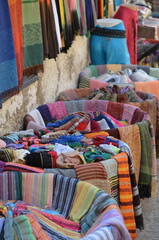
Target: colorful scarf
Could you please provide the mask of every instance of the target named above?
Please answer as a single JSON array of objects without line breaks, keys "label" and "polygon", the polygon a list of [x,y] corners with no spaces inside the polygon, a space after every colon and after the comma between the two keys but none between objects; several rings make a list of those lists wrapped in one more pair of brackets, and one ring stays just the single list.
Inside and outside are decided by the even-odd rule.
[{"label": "colorful scarf", "polygon": [[24,61],[24,66],[25,70],[24,71],[24,75],[28,75],[37,73],[37,71],[43,68],[42,64],[44,59],[43,52],[43,47],[42,36],[41,27],[40,12],[38,0],[31,0],[33,1],[27,0],[22,0],[22,6],[23,26],[23,41]]}]

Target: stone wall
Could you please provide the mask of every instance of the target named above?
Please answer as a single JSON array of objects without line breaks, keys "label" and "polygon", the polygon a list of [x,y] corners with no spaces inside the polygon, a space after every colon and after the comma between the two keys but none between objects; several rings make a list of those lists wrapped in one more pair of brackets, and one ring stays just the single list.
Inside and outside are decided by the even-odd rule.
[{"label": "stone wall", "polygon": [[89,40],[84,36],[77,36],[70,49],[65,53],[60,53],[56,60],[52,59],[46,59],[44,62],[44,72],[39,74],[39,80],[25,88],[18,94],[10,98],[4,102],[0,111],[0,136],[11,131],[17,131],[22,129],[23,125],[23,116],[31,110],[42,104],[48,103],[54,101],[59,93],[64,90],[71,88],[75,88],[77,85],[78,76],[82,69],[86,67],[89,63]]}]

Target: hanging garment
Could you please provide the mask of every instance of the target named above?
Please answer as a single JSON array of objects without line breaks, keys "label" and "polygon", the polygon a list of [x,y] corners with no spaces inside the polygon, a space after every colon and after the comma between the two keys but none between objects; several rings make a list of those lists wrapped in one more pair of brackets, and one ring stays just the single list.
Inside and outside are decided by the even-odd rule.
[{"label": "hanging garment", "polygon": [[130,58],[127,47],[125,35],[125,30],[124,25],[122,22],[112,27],[102,27],[98,24],[91,33],[90,44],[90,48],[91,64],[95,65],[110,64],[130,64]]},{"label": "hanging garment", "polygon": [[41,16],[42,28],[44,47],[44,53],[45,57],[50,58],[56,58],[58,53],[59,53],[59,49],[57,37],[56,33],[55,18],[54,20],[53,10],[51,2],[51,0],[45,1],[47,0],[41,0],[40,3],[40,10]]},{"label": "hanging garment", "polygon": [[8,2],[9,6],[11,21],[12,25],[13,37],[14,43],[14,47],[16,58],[17,69],[18,75],[18,86],[19,88],[22,87],[23,83],[23,71],[24,67],[23,54],[23,47],[22,30],[22,2],[17,0],[9,0]]},{"label": "hanging garment", "polygon": [[124,23],[124,24],[126,31],[126,37],[128,49],[130,56],[131,64],[137,64],[137,36],[138,18],[138,14],[137,10],[134,10],[129,8],[125,6],[120,6],[118,10],[114,16],[114,18],[119,19],[121,19]]},{"label": "hanging garment", "polygon": [[16,91],[17,93],[18,81],[17,71],[16,64],[16,59],[14,49],[12,31],[10,16],[9,11],[8,1],[4,0],[1,1],[0,14],[0,47],[0,95],[0,99],[8,95],[13,95]]},{"label": "hanging garment", "polygon": [[28,75],[37,73],[38,70],[43,69],[43,58],[44,60],[43,51],[43,47],[42,36],[41,27],[40,12],[38,0],[33,1],[27,0],[22,0],[22,6],[23,26],[23,41],[24,61],[24,75]]}]

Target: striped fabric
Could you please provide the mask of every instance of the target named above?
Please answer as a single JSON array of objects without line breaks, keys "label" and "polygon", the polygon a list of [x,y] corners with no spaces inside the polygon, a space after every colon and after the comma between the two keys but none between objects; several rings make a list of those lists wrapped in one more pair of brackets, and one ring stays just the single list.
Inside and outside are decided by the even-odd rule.
[{"label": "striped fabric", "polygon": [[54,175],[54,182],[53,197],[53,201],[52,206],[54,210],[58,209],[59,212],[67,218],[68,218],[70,210],[71,210],[74,199],[76,192],[76,186],[78,181],[77,179],[69,178],[56,174],[58,175]]},{"label": "striped fabric", "polygon": [[122,152],[122,153],[116,155],[112,158],[115,158],[118,163],[118,169],[119,185],[120,197],[120,201],[119,205],[124,219],[125,224],[133,240],[137,239],[136,238],[136,228],[134,212],[133,207],[133,200],[131,184],[130,178],[128,161],[128,157],[126,153]]},{"label": "striped fabric", "polygon": [[76,222],[80,222],[80,220],[86,212],[87,212],[91,205],[94,199],[94,198],[99,190],[98,188],[88,183],[84,182],[78,182],[77,185],[76,190],[76,194],[71,211],[69,215],[70,219]]},{"label": "striped fabric", "polygon": [[38,221],[33,214],[28,214],[26,215],[32,228],[35,239],[44,240],[51,240],[51,238],[42,228]]},{"label": "striped fabric", "polygon": [[53,187],[53,174],[47,174],[27,173],[23,173],[22,176],[22,197],[23,201],[28,202],[26,203],[34,204],[38,206],[46,206],[51,207],[52,205]]},{"label": "striped fabric", "polygon": [[18,240],[22,238],[20,237],[25,235],[25,239],[33,240],[37,240],[36,239],[34,235],[33,231],[28,218],[24,215],[21,215],[19,216],[15,218],[14,218],[13,222],[14,238]]},{"label": "striped fabric", "polygon": [[[108,178],[107,173],[105,170],[105,169],[101,163],[91,163],[89,164],[79,165],[75,167],[76,173],[77,178],[80,180],[85,181],[92,184],[101,189],[105,192],[109,194],[111,194],[111,191],[110,182]],[[91,172],[90,170],[91,168]],[[97,170],[98,168],[98,172]]]},{"label": "striped fabric", "polygon": [[7,172],[10,171],[27,172],[38,173],[44,173],[44,170],[40,168],[32,167],[31,167],[27,165],[15,163],[9,162],[7,163],[6,162],[4,169],[4,173],[6,170]]},{"label": "striped fabric", "polygon": [[95,222],[97,218],[97,215],[101,214],[102,212],[110,206],[112,205],[117,206],[117,205],[116,201],[112,198],[111,199],[110,195],[106,194],[102,191],[98,191],[98,192],[95,197],[90,208],[87,213],[83,216],[80,223],[81,225],[81,230],[82,234],[86,234],[93,225]]},{"label": "striped fabric", "polygon": [[22,200],[21,190],[22,178],[22,173],[18,172],[8,172],[4,173],[1,173],[0,176],[0,199],[3,200]]}]

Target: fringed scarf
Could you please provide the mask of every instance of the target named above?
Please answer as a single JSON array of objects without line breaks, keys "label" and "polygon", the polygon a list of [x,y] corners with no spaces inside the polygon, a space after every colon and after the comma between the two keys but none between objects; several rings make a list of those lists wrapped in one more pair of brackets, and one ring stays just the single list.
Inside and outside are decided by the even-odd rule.
[{"label": "fringed scarf", "polygon": [[12,26],[13,36],[15,53],[16,57],[17,70],[18,74],[18,86],[19,88],[22,87],[23,83],[23,71],[24,67],[23,54],[23,47],[22,30],[22,2],[17,0],[8,0],[9,7],[11,20]]},{"label": "fringed scarf", "polygon": [[54,16],[53,11],[51,0],[40,0],[40,8],[41,18],[43,38],[44,47],[44,51],[45,57],[50,58],[56,58],[58,53],[59,53],[59,49],[57,37],[56,30],[55,20]]},{"label": "fringed scarf", "polygon": [[147,197],[151,197],[151,190],[152,172],[152,141],[150,133],[150,125],[148,121],[142,121],[141,123],[137,123],[140,129],[141,147],[141,159],[140,168],[139,185],[138,183],[140,196],[142,198]]},{"label": "fringed scarf", "polygon": [[42,36],[41,27],[40,12],[38,0],[31,0],[33,1],[27,0],[22,0],[22,6],[23,26],[23,41],[24,61],[24,75],[29,75],[37,73],[37,71],[43,68],[43,58],[44,60],[43,51],[43,47]]},{"label": "fringed scarf", "polygon": [[14,46],[12,32],[11,22],[9,10],[8,1],[4,0],[1,1],[0,12],[0,62],[0,99],[4,97],[13,95],[14,94],[18,91],[18,80],[16,64],[16,59],[14,50]]}]

